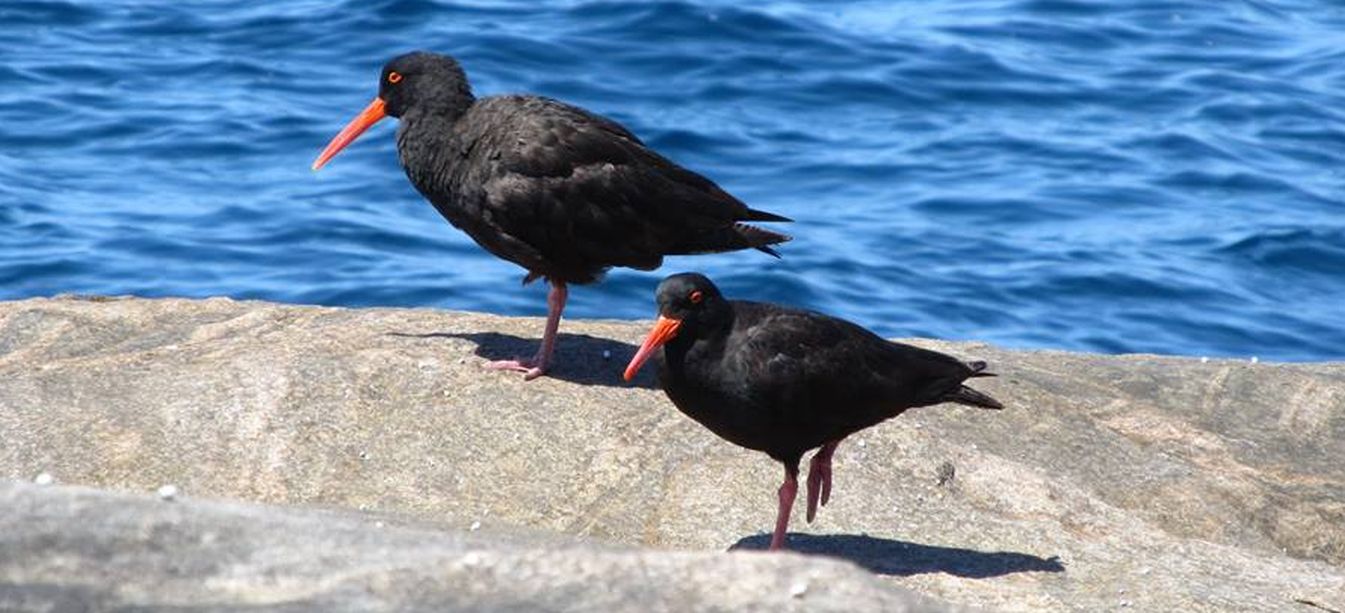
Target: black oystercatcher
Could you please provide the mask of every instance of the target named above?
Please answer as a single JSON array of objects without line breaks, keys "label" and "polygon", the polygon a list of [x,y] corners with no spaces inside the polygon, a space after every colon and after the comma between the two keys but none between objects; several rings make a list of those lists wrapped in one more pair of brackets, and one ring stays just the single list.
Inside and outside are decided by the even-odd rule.
[{"label": "black oystercatcher", "polygon": [[821,447],[812,458],[808,478],[808,522],[813,520],[818,504],[826,505],[831,489],[831,458],[844,437],[903,413],[908,408],[951,402],[989,409],[1003,409],[999,402],[962,384],[969,378],[991,376],[984,362],[965,362],[941,353],[886,340],[853,323],[822,314],[763,303],[726,300],[712,282],[703,275],[688,273],[666,277],[657,290],[659,319],[623,374],[630,381],[646,360],[657,352],[662,355],[657,378],[668,396],[681,411],[731,443],[763,452],[785,465],[785,480],[779,491],[779,511],[770,549],[782,548],[797,487],[798,464],[806,450]]},{"label": "black oystercatcher", "polygon": [[542,375],[549,366],[568,284],[591,284],[615,265],[650,271],[660,266],[665,255],[711,253],[753,248],[775,256],[769,245],[787,241],[790,237],[742,223],[746,221],[790,221],[783,217],[750,208],[705,177],[685,169],[652,151],[627,129],[612,120],[545,97],[514,95],[474,98],[463,69],[454,58],[426,52],[414,52],[394,58],[382,68],[378,96],[330,142],[312,165],[315,171],[385,115],[401,119],[396,138],[400,160],[411,182],[441,215],[491,253],[526,268],[524,283],[543,277],[550,283],[548,319],[541,347],[533,359],[492,362],[489,367],[524,372],[526,380]]}]

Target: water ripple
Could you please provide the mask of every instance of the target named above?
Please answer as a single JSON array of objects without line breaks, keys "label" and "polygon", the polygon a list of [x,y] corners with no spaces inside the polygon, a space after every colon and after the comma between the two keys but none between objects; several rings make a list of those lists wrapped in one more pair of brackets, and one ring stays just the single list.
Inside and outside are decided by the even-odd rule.
[{"label": "water ripple", "polygon": [[704,269],[734,295],[799,304],[853,318],[885,334],[977,338],[1012,346],[1237,356],[1290,360],[1345,359],[1345,201],[1345,111],[1345,53],[1339,49],[1345,11],[1325,0],[1262,2],[992,0],[912,5],[871,1],[738,3],[719,0],[633,3],[581,0],[549,4],[491,1],[396,0],[272,3],[18,0],[0,5],[0,44],[7,52],[0,80],[0,298],[76,292],[239,297],[328,304],[437,306],[519,314],[541,313],[545,288],[520,286],[521,270],[485,254],[423,203],[397,167],[389,126],[376,128],[319,175],[307,170],[315,151],[373,95],[376,73],[386,57],[415,47],[458,54],[481,94],[528,91],[556,96],[617,118],[669,156],[715,179],[754,206],[797,219],[781,262],[754,253],[671,258],[660,273],[615,270],[605,284],[572,292],[571,316],[648,317],[652,287],[663,273]]}]

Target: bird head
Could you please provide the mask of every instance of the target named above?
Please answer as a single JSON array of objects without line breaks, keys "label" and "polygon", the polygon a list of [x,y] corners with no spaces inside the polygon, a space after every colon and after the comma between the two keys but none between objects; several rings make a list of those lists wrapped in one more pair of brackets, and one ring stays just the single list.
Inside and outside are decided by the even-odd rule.
[{"label": "bird head", "polygon": [[659,314],[654,326],[624,372],[624,379],[630,381],[656,350],[677,337],[694,338],[702,331],[715,328],[719,324],[729,320],[730,306],[719,290],[709,278],[697,273],[683,273],[666,277],[655,291]]},{"label": "bird head", "polygon": [[421,51],[400,55],[383,66],[380,77],[378,95],[364,110],[347,124],[329,143],[312,165],[313,170],[317,170],[374,124],[388,116],[399,118],[415,110],[437,111],[442,110],[454,115],[461,114],[474,100],[464,71],[456,60],[448,56]]}]

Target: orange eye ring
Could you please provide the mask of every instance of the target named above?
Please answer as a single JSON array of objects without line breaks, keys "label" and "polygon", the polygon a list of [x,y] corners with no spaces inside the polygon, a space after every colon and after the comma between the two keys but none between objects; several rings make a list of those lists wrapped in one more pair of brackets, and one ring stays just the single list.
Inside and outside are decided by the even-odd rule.
[{"label": "orange eye ring", "polygon": [[704,299],[703,293],[699,290],[694,290],[689,294],[688,298],[692,304],[699,304]]},{"label": "orange eye ring", "polygon": [[401,74],[395,71],[391,71],[387,76],[387,81],[392,84],[396,84],[402,81],[403,77]]}]

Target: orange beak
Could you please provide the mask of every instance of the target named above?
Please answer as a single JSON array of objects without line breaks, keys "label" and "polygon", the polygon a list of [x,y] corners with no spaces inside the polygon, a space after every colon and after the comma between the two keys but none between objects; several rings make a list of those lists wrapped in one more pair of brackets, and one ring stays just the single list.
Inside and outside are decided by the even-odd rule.
[{"label": "orange beak", "polygon": [[384,101],[380,98],[375,98],[360,114],[349,122],[329,143],[312,165],[312,170],[317,171],[345,147],[359,137],[363,132],[386,116]]},{"label": "orange beak", "polygon": [[653,353],[657,349],[675,337],[682,323],[681,320],[673,319],[660,315],[644,342],[626,368],[623,377],[626,381],[632,380],[642,366]]}]

